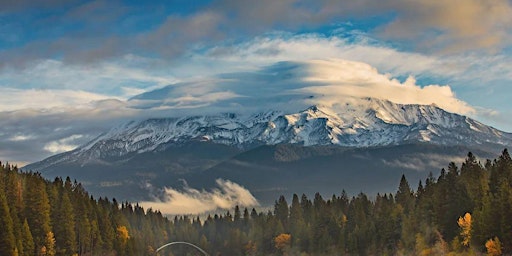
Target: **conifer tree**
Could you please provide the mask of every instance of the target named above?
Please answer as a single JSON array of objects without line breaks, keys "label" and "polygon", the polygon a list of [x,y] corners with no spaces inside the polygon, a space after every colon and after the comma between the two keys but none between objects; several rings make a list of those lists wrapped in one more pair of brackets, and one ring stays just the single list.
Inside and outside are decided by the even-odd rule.
[{"label": "conifer tree", "polygon": [[13,221],[11,217],[5,194],[2,186],[0,186],[0,255],[15,256],[15,251],[17,250],[16,246],[16,242],[13,231]]},{"label": "conifer tree", "polygon": [[409,185],[408,181],[407,180],[403,174],[402,176],[399,185],[399,187],[395,197],[397,203],[401,205],[407,213],[413,206],[413,192]]},{"label": "conifer tree", "polygon": [[34,244],[33,238],[31,233],[30,230],[27,219],[24,219],[23,225],[22,228],[22,236],[21,238],[23,249],[20,254],[22,256],[30,256],[34,254],[35,247]]},{"label": "conifer tree", "polygon": [[26,206],[25,209],[25,216],[27,219],[34,241],[35,246],[38,251],[45,245],[47,234],[51,231],[50,222],[50,205],[44,182],[38,174],[31,174],[27,182],[27,187],[25,197]]},{"label": "conifer tree", "polygon": [[462,163],[460,174],[460,182],[467,192],[469,199],[472,203],[470,208],[480,208],[482,205],[482,200],[485,194],[489,191],[487,173],[471,152],[469,152],[464,163]]},{"label": "conifer tree", "polygon": [[244,208],[243,217],[243,226],[244,232],[245,230],[247,233],[248,226],[249,228],[250,216],[249,212],[247,208]]},{"label": "conifer tree", "polygon": [[71,255],[76,252],[75,218],[73,212],[73,207],[69,198],[68,194],[65,190],[61,190],[61,192],[58,209],[53,227],[55,231],[56,247],[59,255]]},{"label": "conifer tree", "polygon": [[239,222],[241,218],[241,214],[240,209],[238,205],[236,205],[234,211],[234,222],[237,223]]},{"label": "conifer tree", "polygon": [[288,217],[289,211],[288,204],[284,196],[280,196],[278,200],[278,201],[275,202],[274,210],[274,214],[278,220],[282,223],[285,228],[286,229],[288,221]]}]

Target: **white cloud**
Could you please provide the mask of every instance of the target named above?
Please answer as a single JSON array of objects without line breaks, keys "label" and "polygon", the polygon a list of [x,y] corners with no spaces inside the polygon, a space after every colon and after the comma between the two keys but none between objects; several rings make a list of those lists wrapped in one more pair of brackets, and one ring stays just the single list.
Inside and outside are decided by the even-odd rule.
[{"label": "white cloud", "polygon": [[218,188],[211,190],[213,191],[197,190],[186,186],[182,192],[172,188],[165,188],[165,194],[163,200],[147,201],[138,203],[145,208],[151,208],[160,211],[165,214],[179,215],[186,214],[199,214],[220,209],[233,209],[236,205],[243,207],[258,206],[259,204],[250,191],[238,184],[227,180],[217,179],[216,182]]},{"label": "white cloud", "polygon": [[401,157],[407,158],[406,160],[402,159],[397,159],[389,161],[382,159],[382,163],[389,166],[400,168],[404,168],[417,171],[419,172],[423,172],[428,169],[438,169],[442,168],[447,165],[445,164],[450,162],[461,163],[465,161],[465,157],[450,156],[434,154],[421,154],[417,155],[407,155]]},{"label": "white cloud", "polygon": [[[326,37],[322,35],[312,34],[290,36],[286,34],[275,34],[264,37],[259,37],[235,46],[219,47],[212,48],[209,52],[209,56],[216,61],[239,63],[244,63],[244,67],[254,67],[254,65],[267,65],[274,62],[283,61],[305,61],[315,59],[339,58],[348,60],[365,62],[387,72],[391,72],[395,75],[424,74],[434,74],[440,76],[450,76],[461,72],[466,68],[467,63],[459,62],[455,59],[430,56],[418,53],[400,51],[384,45],[366,43],[368,35],[359,34],[356,42],[349,42],[353,35],[347,37],[339,36]],[[200,58],[201,62],[209,59]]]},{"label": "white cloud", "polygon": [[[500,56],[482,58],[476,55],[430,56],[418,53],[403,52],[367,39],[368,35],[361,33],[355,35],[336,35],[328,37],[318,34],[292,35],[278,32],[273,34],[237,44],[223,47],[218,46],[205,51],[191,53],[190,58],[180,60],[179,66],[159,59],[146,58],[130,54],[113,61],[81,66],[66,65],[60,61],[52,60],[40,61],[21,71],[4,71],[0,80],[5,86],[0,91],[3,95],[14,89],[6,103],[0,103],[0,111],[28,108],[43,108],[67,105],[76,106],[90,101],[103,100],[109,98],[126,99],[140,93],[183,81],[193,81],[176,89],[184,92],[168,101],[201,102],[221,100],[236,96],[238,90],[230,90],[219,91],[217,81],[210,81],[217,74],[229,72],[253,72],[280,61],[305,61],[334,58],[366,63],[376,68],[383,73],[389,73],[396,77],[415,76],[425,86],[425,78],[429,81],[449,82],[455,90],[462,90],[469,86],[477,86],[493,80],[512,80],[509,57]],[[11,88],[47,88],[47,90],[28,89],[29,90]],[[443,94],[454,94],[451,89]],[[193,106],[201,106],[210,105],[197,103]],[[208,91],[209,96],[201,91]],[[424,86],[426,92],[431,90]]]},{"label": "white cloud", "polygon": [[83,135],[73,135],[59,140],[50,142],[48,143],[44,146],[44,150],[45,150],[54,154],[59,153],[60,153],[72,150],[79,146],[79,145],[73,143],[75,142],[83,137]]},{"label": "white cloud", "polygon": [[296,71],[299,74],[304,74],[302,80],[318,84],[299,89],[299,91],[319,95],[312,101],[324,105],[334,105],[338,103],[346,96],[359,97],[369,97],[383,99],[402,104],[419,104],[426,105],[435,104],[447,111],[462,114],[470,114],[476,111],[471,106],[455,97],[455,95],[449,86],[434,85],[420,86],[416,84],[416,80],[411,76],[403,83],[393,78],[387,74],[381,74],[373,67],[365,63],[348,61],[336,59],[337,60],[324,60],[303,62],[302,67]]},{"label": "white cloud", "polygon": [[457,98],[451,88],[445,85],[431,85],[421,86],[416,84],[416,80],[411,76],[403,83],[388,74],[382,74],[377,69],[366,63],[337,59],[325,59],[323,60],[295,61],[280,62],[258,69],[253,72],[238,72],[219,75],[220,79],[207,79],[206,82],[200,81],[172,85],[147,98],[155,106],[165,106],[170,109],[187,108],[190,114],[198,114],[206,112],[226,112],[251,113],[271,109],[276,109],[293,112],[299,111],[312,105],[321,105],[332,106],[346,102],[347,98],[355,97],[359,98],[368,97],[389,100],[396,103],[407,104],[420,104],[427,105],[434,104],[448,111],[463,114],[470,114],[475,111],[471,106]]},{"label": "white cloud", "polygon": [[28,89],[4,88],[0,88],[0,95],[2,95],[3,99],[0,103],[0,111],[10,111],[28,109],[40,109],[63,108],[84,106],[94,101],[108,99],[108,96],[88,92],[80,90],[50,90]]},{"label": "white cloud", "polygon": [[106,95],[117,98],[126,98],[132,96],[139,90],[148,90],[177,82],[177,80],[170,74],[159,60],[148,59],[131,55],[127,55],[114,61],[109,61],[93,64],[74,65],[65,63],[59,60],[49,59],[36,61],[22,69],[8,69],[0,70],[2,73],[0,80],[1,87],[8,88],[8,87],[22,89],[26,88],[33,89],[44,89],[54,91],[79,91],[97,94]]},{"label": "white cloud", "polygon": [[[291,35],[284,33],[275,33],[270,35],[256,38],[236,45],[218,46],[210,49],[207,55],[199,54],[193,58],[190,63],[183,63],[183,66],[178,68],[182,74],[194,75],[188,71],[193,70],[203,74],[220,73],[230,70],[234,72],[243,71],[250,71],[280,61],[307,61],[317,59],[327,59],[336,58],[367,63],[382,72],[404,77],[411,76],[437,81],[448,81],[459,90],[467,90],[472,87],[488,85],[492,81],[503,80],[508,81],[512,80],[512,58],[505,54],[488,55],[477,52],[446,55],[430,55],[414,52],[399,50],[382,42],[370,39],[368,34],[361,33],[357,35],[352,34],[327,36],[316,34]],[[187,65],[193,65],[199,69],[194,69]]]},{"label": "white cloud", "polygon": [[[76,145],[81,145],[93,139],[102,133],[107,131],[118,124],[127,120],[133,120],[143,116],[142,110],[128,108],[126,102],[118,100],[101,100],[89,104],[72,106],[65,105],[48,109],[40,109],[36,108],[7,111],[0,111],[0,143],[4,149],[0,153],[0,159],[6,159],[10,161],[25,162],[33,162],[41,160],[57,152],[73,149]],[[69,137],[73,138],[73,141],[66,141]],[[83,137],[77,137],[78,134]]]},{"label": "white cloud", "polygon": [[[9,141],[15,141],[13,142],[20,141],[24,141],[29,140],[34,136],[28,135],[18,134],[14,136],[9,139]],[[2,133],[1,135],[3,135]]]}]

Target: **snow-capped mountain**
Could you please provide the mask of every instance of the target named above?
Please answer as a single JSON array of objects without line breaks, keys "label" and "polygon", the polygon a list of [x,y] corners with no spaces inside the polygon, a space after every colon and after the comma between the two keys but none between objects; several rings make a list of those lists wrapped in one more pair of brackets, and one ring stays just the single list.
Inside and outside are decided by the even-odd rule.
[{"label": "snow-capped mountain", "polygon": [[50,157],[42,161],[26,166],[26,170],[39,171],[48,178],[69,176],[87,184],[87,189],[97,196],[108,196],[123,200],[141,200],[153,194],[148,192],[147,183],[157,188],[169,186],[180,187],[183,179],[194,187],[208,188],[215,179],[222,178],[246,185],[261,200],[269,200],[269,204],[284,191],[302,193],[320,192],[330,194],[343,188],[354,193],[361,191],[390,191],[396,188],[395,178],[404,173],[414,182],[425,178],[428,172],[438,171],[452,161],[460,161],[469,150],[484,158],[491,156],[512,144],[512,134],[497,130],[464,116],[448,112],[434,105],[407,105],[371,98],[364,98],[330,107],[317,105],[296,112],[270,111],[247,115],[237,114],[200,115],[180,117],[151,119],[130,122],[116,127],[74,150]]},{"label": "snow-capped mountain", "polygon": [[138,122],[130,122],[117,127],[75,150],[52,157],[38,164],[47,166],[64,161],[98,161],[109,158],[120,158],[132,154],[163,150],[170,145],[177,145],[191,141],[205,141],[232,146],[244,149],[258,145],[297,144],[306,146],[321,145],[336,145],[348,147],[364,147],[398,145],[422,142],[440,145],[463,145],[467,146],[484,145],[512,145],[512,134],[503,132],[485,125],[465,116],[447,112],[434,105],[412,105],[396,104],[389,101],[370,98],[367,98],[333,107],[313,106],[296,113],[285,113],[278,111],[270,111],[249,115],[226,114],[203,116],[191,116],[176,118],[150,119]]}]

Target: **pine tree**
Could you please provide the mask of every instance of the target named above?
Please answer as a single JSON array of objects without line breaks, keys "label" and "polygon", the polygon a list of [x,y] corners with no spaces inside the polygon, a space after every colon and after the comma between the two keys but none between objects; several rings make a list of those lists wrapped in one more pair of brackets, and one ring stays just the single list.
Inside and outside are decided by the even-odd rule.
[{"label": "pine tree", "polygon": [[5,191],[7,202],[9,206],[10,214],[13,221],[13,233],[17,241],[16,248],[17,246],[18,251],[23,251],[23,246],[21,242],[21,232],[22,224],[20,220],[21,214],[23,210],[24,206],[23,197],[23,190],[21,177],[19,176],[17,167],[14,167],[10,170],[5,172]]},{"label": "pine tree", "polygon": [[481,165],[473,154],[469,152],[464,163],[462,164],[460,174],[460,181],[467,192],[469,199],[471,202],[471,208],[480,208],[482,205],[482,199],[489,189],[488,186],[488,181],[487,174]]},{"label": "pine tree", "polygon": [[0,255],[15,256],[15,251],[17,250],[16,246],[16,242],[13,231],[13,221],[11,217],[9,208],[7,202],[7,200],[4,193],[3,186],[0,186]]},{"label": "pine tree", "polygon": [[239,222],[241,218],[241,214],[240,209],[238,205],[236,205],[234,211],[234,222],[237,223]]},{"label": "pine tree", "polygon": [[300,250],[306,250],[306,246],[308,239],[309,239],[305,221],[304,222],[303,213],[299,200],[298,195],[294,194],[292,198],[292,202],[289,213],[290,214],[289,221],[289,227],[292,237],[292,245],[296,247]]},{"label": "pine tree", "polygon": [[34,241],[37,250],[41,249],[45,244],[47,234],[51,231],[50,222],[50,206],[44,182],[40,176],[36,174],[32,174],[27,181],[27,190],[25,196],[25,200],[26,204],[25,213]]},{"label": "pine tree", "polygon": [[395,197],[397,203],[401,205],[404,208],[405,212],[409,212],[410,209],[412,209],[414,201],[413,198],[413,192],[409,185],[408,181],[407,180],[404,175],[402,175],[399,186],[398,190]]},{"label": "pine tree", "polygon": [[24,219],[23,225],[22,228],[22,235],[21,239],[23,247],[23,251],[19,254],[22,256],[30,256],[34,254],[34,252],[35,248],[33,238],[31,233],[30,230],[27,219]]},{"label": "pine tree", "polygon": [[247,208],[244,208],[243,217],[243,229],[246,233],[249,227],[249,225],[251,218],[250,220],[250,216],[249,212]]},{"label": "pine tree", "polygon": [[498,194],[498,190],[501,183],[505,183],[509,186],[512,186],[512,160],[509,154],[507,149],[504,149],[502,153],[497,160],[495,160],[491,169],[490,180],[489,184],[491,193]]},{"label": "pine tree", "polygon": [[274,214],[278,220],[282,223],[285,228],[286,229],[288,221],[288,217],[289,211],[288,204],[284,196],[281,195],[278,200],[278,201],[275,202],[274,210]]},{"label": "pine tree", "polygon": [[75,219],[73,212],[73,207],[69,198],[68,194],[65,190],[61,190],[61,193],[59,202],[58,211],[55,215],[56,215],[56,219],[54,221],[54,226],[56,242],[56,249],[59,255],[71,255],[76,252],[76,248]]}]

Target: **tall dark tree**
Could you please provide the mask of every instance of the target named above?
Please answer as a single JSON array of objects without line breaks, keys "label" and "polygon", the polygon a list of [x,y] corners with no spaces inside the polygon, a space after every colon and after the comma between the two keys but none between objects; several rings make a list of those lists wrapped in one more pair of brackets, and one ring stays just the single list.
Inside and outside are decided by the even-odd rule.
[{"label": "tall dark tree", "polygon": [[465,189],[471,202],[475,202],[471,206],[471,208],[482,208],[482,200],[486,194],[489,190],[487,173],[484,169],[482,165],[478,162],[475,156],[470,152],[469,152],[464,163],[462,164],[460,174],[460,183]]},{"label": "tall dark tree", "polygon": [[241,213],[240,209],[238,205],[236,205],[234,211],[234,222],[238,223],[241,219]]},{"label": "tall dark tree", "polygon": [[13,221],[11,217],[10,212],[5,194],[2,186],[0,186],[0,255],[12,256],[16,256],[17,254],[16,242],[13,231]]},{"label": "tall dark tree", "polygon": [[23,250],[20,253],[20,255],[25,256],[30,256],[34,254],[35,247],[32,235],[30,231],[30,230],[27,219],[24,219],[24,221],[22,227],[21,239],[22,243]]},{"label": "tall dark tree", "polygon": [[414,202],[413,196],[413,192],[404,174],[401,178],[400,180],[399,187],[395,197],[396,202],[402,206],[407,213],[413,206]]},{"label": "tall dark tree", "polygon": [[60,197],[58,211],[56,214],[56,218],[54,222],[53,228],[55,232],[56,246],[57,255],[71,255],[75,253],[77,244],[76,244],[75,221],[75,217],[73,211],[73,207],[69,198],[67,190],[62,190]]},{"label": "tall dark tree", "polygon": [[280,196],[278,200],[278,201],[275,202],[274,210],[274,214],[284,227],[287,227],[289,211],[288,204],[284,196]]},{"label": "tall dark tree", "polygon": [[50,220],[50,206],[48,196],[46,190],[46,183],[42,179],[39,174],[29,174],[27,181],[27,186],[25,196],[26,207],[25,208],[25,217],[27,218],[29,226],[33,236],[36,249],[38,252],[45,244],[47,234],[51,231]]}]

